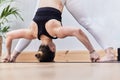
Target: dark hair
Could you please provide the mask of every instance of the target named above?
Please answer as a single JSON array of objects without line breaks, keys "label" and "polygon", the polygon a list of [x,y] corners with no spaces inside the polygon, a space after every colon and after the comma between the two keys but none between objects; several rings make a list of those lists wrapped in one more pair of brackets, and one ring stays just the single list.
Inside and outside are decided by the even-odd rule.
[{"label": "dark hair", "polygon": [[[55,52],[52,52],[49,47],[48,45],[40,45],[39,50],[38,48],[38,52],[39,53],[35,54],[35,56],[39,61],[40,62],[54,62]],[[41,52],[41,53],[40,54],[40,52]]]}]

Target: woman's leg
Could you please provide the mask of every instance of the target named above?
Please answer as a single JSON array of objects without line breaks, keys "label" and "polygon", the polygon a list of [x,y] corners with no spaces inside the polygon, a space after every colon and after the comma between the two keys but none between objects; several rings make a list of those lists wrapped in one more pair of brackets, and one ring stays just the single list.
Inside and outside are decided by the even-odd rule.
[{"label": "woman's leg", "polygon": [[15,62],[16,59],[21,52],[30,44],[32,40],[26,39],[20,39],[17,44],[15,48],[12,53],[11,58],[11,62]]},{"label": "woman's leg", "polygon": [[[94,37],[97,42],[101,47],[102,48],[105,50],[106,55],[102,58],[101,57],[101,61],[106,61],[115,60],[114,56],[115,58],[115,55],[113,51],[111,50],[114,50],[110,48],[113,46],[107,44],[110,44],[105,40],[105,36],[101,36],[101,33],[103,33],[103,29],[102,31],[103,27],[102,29],[101,26],[96,23],[97,22],[91,21],[93,22],[89,21],[89,17],[90,19],[94,20],[91,18],[90,17],[88,11],[87,13],[85,12],[89,10],[87,9],[89,8],[85,8],[89,5],[84,5],[87,4],[88,3],[83,3],[78,0],[66,0],[65,5],[67,9],[76,20],[80,25],[81,25]],[[94,13],[96,13],[97,10],[98,11],[97,7],[99,8],[98,6],[100,5],[96,6],[96,10],[97,9],[96,11],[94,9],[94,12],[93,12],[93,7],[91,6],[92,8],[90,8],[89,11],[92,11],[93,14]],[[94,1],[92,5],[94,6],[95,5],[96,5]],[[77,5],[72,5],[75,4]],[[97,29],[100,28],[101,28],[101,29]],[[83,5],[81,5],[82,3]]]}]

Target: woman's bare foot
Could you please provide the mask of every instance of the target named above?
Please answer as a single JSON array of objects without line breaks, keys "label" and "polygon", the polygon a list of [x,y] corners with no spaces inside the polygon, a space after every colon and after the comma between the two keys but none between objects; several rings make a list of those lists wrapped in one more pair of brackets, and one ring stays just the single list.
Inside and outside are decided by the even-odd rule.
[{"label": "woman's bare foot", "polygon": [[15,62],[16,61],[16,57],[14,56],[12,56],[10,60],[10,62]]},{"label": "woman's bare foot", "polygon": [[16,52],[14,51],[13,55],[11,57],[10,62],[15,62],[17,58],[20,53],[21,52]]},{"label": "woman's bare foot", "polygon": [[105,52],[106,53],[100,60],[100,62],[105,62],[114,61],[115,60],[115,56],[114,51],[112,47],[108,48],[105,50]]}]

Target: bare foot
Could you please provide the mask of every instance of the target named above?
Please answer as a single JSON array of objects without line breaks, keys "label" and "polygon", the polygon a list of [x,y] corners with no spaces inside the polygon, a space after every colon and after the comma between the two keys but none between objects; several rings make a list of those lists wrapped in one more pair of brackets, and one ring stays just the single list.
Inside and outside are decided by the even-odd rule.
[{"label": "bare foot", "polygon": [[12,56],[10,60],[10,62],[15,62],[16,61],[16,57]]},{"label": "bare foot", "polygon": [[20,53],[18,52],[14,52],[16,53],[13,53],[11,57],[10,62],[15,62]]},{"label": "bare foot", "polygon": [[105,50],[106,55],[105,53],[105,57],[104,55],[100,60],[100,62],[104,62],[115,61],[115,56],[114,51],[112,47],[108,48]]}]

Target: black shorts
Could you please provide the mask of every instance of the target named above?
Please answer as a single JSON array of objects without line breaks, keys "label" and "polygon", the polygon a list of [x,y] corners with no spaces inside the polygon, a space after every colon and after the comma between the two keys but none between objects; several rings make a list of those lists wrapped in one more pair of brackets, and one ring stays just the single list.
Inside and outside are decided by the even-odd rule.
[{"label": "black shorts", "polygon": [[58,10],[54,8],[48,7],[44,7],[42,8],[38,8],[37,12],[36,13],[34,19],[33,17],[33,21],[37,24],[38,28],[38,38],[39,40],[41,35],[45,35],[50,38],[55,39],[57,38],[55,37],[53,37],[50,35],[49,34],[46,30],[45,27],[46,22],[52,19],[55,19],[61,22],[61,12]]}]

